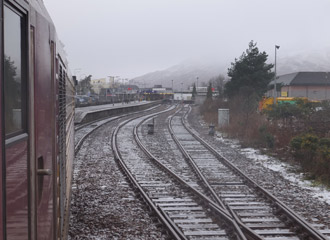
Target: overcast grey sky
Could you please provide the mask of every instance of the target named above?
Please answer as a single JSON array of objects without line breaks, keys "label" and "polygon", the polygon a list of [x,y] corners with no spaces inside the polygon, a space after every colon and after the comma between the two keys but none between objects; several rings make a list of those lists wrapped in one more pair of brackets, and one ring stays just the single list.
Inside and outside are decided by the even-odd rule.
[{"label": "overcast grey sky", "polygon": [[117,75],[126,78],[132,78],[156,70],[161,70],[189,59],[198,59],[202,62],[208,62],[212,61],[229,64],[247,48],[250,40],[256,41],[260,50],[266,51],[269,55],[271,61],[274,57],[274,44],[280,45],[279,56],[284,56],[293,52],[326,49],[330,49],[330,33],[329,29],[330,17],[330,0],[324,0],[156,0],[43,0],[56,26],[59,37],[64,44],[73,74],[76,68],[81,68],[80,74],[91,74],[96,78],[112,75]]}]

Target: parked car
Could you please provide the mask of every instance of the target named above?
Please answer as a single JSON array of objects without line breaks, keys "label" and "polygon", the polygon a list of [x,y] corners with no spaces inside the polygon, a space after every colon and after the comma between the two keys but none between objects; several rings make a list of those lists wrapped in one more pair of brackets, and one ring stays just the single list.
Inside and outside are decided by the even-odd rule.
[{"label": "parked car", "polygon": [[97,95],[93,95],[89,97],[90,99],[90,103],[94,105],[99,103],[99,97]]},{"label": "parked car", "polygon": [[76,106],[84,106],[88,105],[90,100],[89,101],[89,97],[85,95],[77,95],[76,94],[75,99]]}]

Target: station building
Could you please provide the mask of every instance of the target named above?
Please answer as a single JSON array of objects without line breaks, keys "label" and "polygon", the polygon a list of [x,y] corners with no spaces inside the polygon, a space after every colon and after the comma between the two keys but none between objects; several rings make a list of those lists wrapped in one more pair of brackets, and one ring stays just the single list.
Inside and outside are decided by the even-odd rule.
[{"label": "station building", "polygon": [[[317,101],[330,100],[330,72],[296,72],[279,76],[276,78],[277,92],[277,97],[305,97],[312,101]],[[274,79],[269,85],[271,89],[267,91],[266,97],[274,97]]]}]

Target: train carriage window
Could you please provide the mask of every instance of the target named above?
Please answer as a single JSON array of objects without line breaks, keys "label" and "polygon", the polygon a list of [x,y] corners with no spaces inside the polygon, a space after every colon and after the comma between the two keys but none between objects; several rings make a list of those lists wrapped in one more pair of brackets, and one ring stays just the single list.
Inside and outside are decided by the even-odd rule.
[{"label": "train carriage window", "polygon": [[19,13],[7,6],[4,6],[4,86],[5,120],[5,132],[7,138],[24,132],[26,129],[25,117],[26,113],[26,80],[24,76],[26,75],[24,66],[25,62],[25,59],[23,51],[25,43],[23,27],[23,16]]}]

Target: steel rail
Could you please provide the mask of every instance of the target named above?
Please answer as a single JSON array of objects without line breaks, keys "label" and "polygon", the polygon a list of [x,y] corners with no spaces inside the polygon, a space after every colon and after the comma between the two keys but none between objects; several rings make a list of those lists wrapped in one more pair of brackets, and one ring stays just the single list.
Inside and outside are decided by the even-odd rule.
[{"label": "steel rail", "polygon": [[217,159],[230,168],[242,177],[246,179],[250,184],[254,188],[259,190],[266,197],[273,202],[274,206],[278,208],[278,213],[282,211],[285,213],[285,217],[288,217],[300,227],[299,231],[304,230],[308,235],[312,237],[316,240],[329,240],[326,236],[309,224],[296,213],[281,201],[268,191],[259,185],[253,180],[244,173],[237,167],[233,164],[225,157],[215,149],[208,143],[194,132],[190,126],[187,126],[188,123],[185,122],[184,119],[191,111],[191,107],[189,105],[189,111],[187,111],[181,119],[183,125],[190,134],[197,140],[201,143],[215,155]]},{"label": "steel rail", "polygon": [[[111,118],[107,121],[102,124],[101,124],[94,128],[90,131],[84,135],[83,136],[78,142],[75,146],[74,155],[76,155],[79,151],[83,143],[89,135],[93,133],[96,130],[104,125],[108,123],[119,119],[124,117],[126,116],[120,116],[116,117],[113,117]],[[83,127],[86,127],[96,123],[97,122],[99,122],[97,121],[94,122],[89,124]],[[104,119],[100,120],[99,121],[101,121],[106,120]]]},{"label": "steel rail", "polygon": [[185,157],[187,161],[191,166],[207,188],[218,204],[227,212],[226,207],[209,183],[198,167],[195,162],[179,141],[176,136],[171,125],[173,117],[180,111],[182,110],[180,109],[173,115],[172,115],[170,119],[168,124],[168,128],[172,138],[179,148]]},{"label": "steel rail", "polygon": [[[169,218],[165,215],[159,209],[153,202],[149,197],[135,178],[128,168],[122,157],[118,147],[117,138],[118,133],[121,128],[128,123],[142,116],[137,116],[139,117],[134,117],[121,123],[122,124],[118,125],[112,135],[112,137],[111,144],[115,159],[120,166],[122,170],[126,175],[131,183],[139,192],[144,200],[152,210],[158,217],[158,218],[167,229],[172,237],[177,240],[187,240],[187,239],[178,229],[174,227],[174,222],[171,222]],[[150,114],[151,117],[161,113],[161,112],[154,114]],[[172,109],[170,109],[162,112],[169,111]]]},{"label": "steel rail", "polygon": [[[141,140],[137,132],[138,127],[140,127],[144,122],[148,120],[153,117],[150,117],[145,119],[135,126],[133,130],[134,137],[137,143],[140,147],[151,160],[160,168],[165,171],[169,174],[176,180],[183,185],[192,192],[204,202],[208,207],[214,211],[220,219],[224,220],[233,227],[234,232],[235,232],[237,237],[242,240],[249,239],[263,239],[251,232],[248,233],[248,238],[243,234],[230,214],[226,209],[224,209],[218,204],[214,202],[202,193],[190,185],[178,175],[168,168],[157,159],[144,145]],[[248,231],[250,229],[247,229],[247,233]]]},{"label": "steel rail", "polygon": [[213,197],[223,210],[233,217],[234,221],[234,226],[236,230],[244,236],[244,235],[241,231],[243,230],[247,236],[251,239],[263,239],[263,238],[250,228],[248,227],[238,219],[236,215],[233,215],[233,211],[231,210],[230,206],[226,206],[215,191],[203,174],[200,169],[192,158],[186,150],[182,145],[176,136],[171,125],[173,117],[182,109],[180,109],[173,115],[172,115],[170,119],[168,124],[168,128],[173,139],[185,157],[188,162],[192,167],[202,181]]}]

